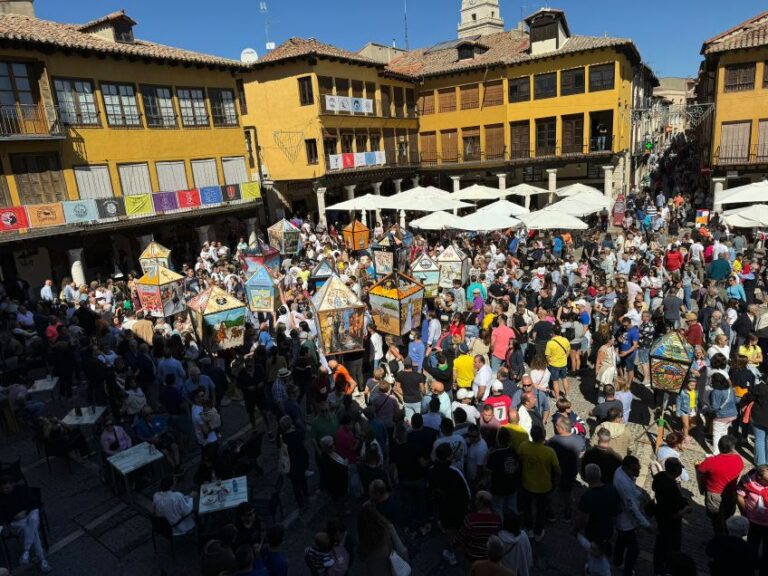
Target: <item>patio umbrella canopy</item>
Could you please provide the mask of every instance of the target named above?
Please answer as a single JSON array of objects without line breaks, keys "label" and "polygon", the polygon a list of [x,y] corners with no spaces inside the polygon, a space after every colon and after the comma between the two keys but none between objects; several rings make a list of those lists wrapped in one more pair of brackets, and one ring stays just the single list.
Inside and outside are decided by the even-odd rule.
[{"label": "patio umbrella canopy", "polygon": [[757,203],[768,202],[768,180],[764,180],[716,193],[714,201],[714,206],[719,205],[741,203]]},{"label": "patio umbrella canopy", "polygon": [[768,226],[768,206],[763,204],[754,205],[727,211],[723,214],[723,219],[729,226],[748,228],[752,228]]},{"label": "patio umbrella canopy", "polygon": [[521,224],[520,220],[516,219],[501,212],[487,211],[479,211],[472,214],[461,218],[457,225],[458,229],[469,231],[481,231],[502,230],[519,227]]},{"label": "patio umbrella canopy", "polygon": [[520,215],[518,218],[527,228],[535,230],[554,229],[577,230],[584,230],[590,228],[587,224],[572,215],[555,210],[541,210],[527,215]]},{"label": "patio umbrella canopy", "polygon": [[510,187],[503,191],[503,195],[506,196],[513,195],[523,197],[528,197],[541,194],[549,194],[549,190],[531,185],[526,183],[522,183],[517,185]]},{"label": "patio umbrella canopy", "polygon": [[586,193],[603,195],[603,192],[596,188],[579,183],[576,183],[557,189],[556,194],[561,197],[578,195]]},{"label": "patio umbrella canopy", "polygon": [[451,193],[451,198],[455,200],[466,201],[496,200],[500,198],[504,191],[479,184],[473,184],[472,186],[462,189],[457,192]]},{"label": "patio umbrella canopy", "polygon": [[478,208],[477,212],[498,212],[507,215],[516,216],[530,213],[529,209],[509,201],[502,199],[483,207]]},{"label": "patio umbrella canopy", "polygon": [[383,209],[387,209],[389,200],[395,197],[387,197],[371,194],[365,194],[365,195],[357,197],[326,207],[326,210],[351,211],[361,211]]},{"label": "patio umbrella canopy", "polygon": [[419,197],[404,197],[400,198],[399,195],[388,198],[391,202],[389,207],[393,209],[426,212],[434,212],[446,210],[453,210],[472,207],[472,205],[465,202],[454,200],[450,197],[434,196],[427,195]]},{"label": "patio umbrella canopy", "polygon": [[581,217],[596,213],[602,211],[604,208],[610,210],[613,205],[613,199],[601,194],[585,193],[573,196],[569,196],[559,201],[544,208],[543,211],[550,211],[554,210]]},{"label": "patio umbrella canopy", "polygon": [[456,224],[460,222],[461,218],[445,211],[439,211],[437,212],[433,212],[421,218],[411,221],[410,226],[414,228],[418,228],[424,230],[440,230],[453,229],[457,228]]}]

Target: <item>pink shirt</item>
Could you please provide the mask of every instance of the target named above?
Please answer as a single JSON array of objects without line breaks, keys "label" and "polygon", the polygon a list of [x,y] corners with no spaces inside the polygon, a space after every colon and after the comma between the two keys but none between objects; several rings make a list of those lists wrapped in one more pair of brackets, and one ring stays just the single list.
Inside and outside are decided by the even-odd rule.
[{"label": "pink shirt", "polygon": [[504,361],[511,340],[515,338],[514,331],[504,324],[502,324],[493,330],[492,335],[494,342],[494,346],[492,352],[493,356]]},{"label": "pink shirt", "polygon": [[336,452],[341,456],[347,460],[351,464],[358,462],[358,455],[355,449],[356,440],[351,429],[342,426],[338,429],[335,441],[336,443]]}]

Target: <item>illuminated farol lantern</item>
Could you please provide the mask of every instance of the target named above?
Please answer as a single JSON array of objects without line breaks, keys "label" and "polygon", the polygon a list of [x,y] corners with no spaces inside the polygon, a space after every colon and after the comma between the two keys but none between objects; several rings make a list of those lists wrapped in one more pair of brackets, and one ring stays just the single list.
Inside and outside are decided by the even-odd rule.
[{"label": "illuminated farol lantern", "polygon": [[339,277],[334,274],[325,283],[312,298],[311,306],[322,352],[327,356],[358,351],[363,349],[365,306],[351,289],[347,287]]},{"label": "illuminated farol lantern", "polygon": [[139,260],[142,272],[147,273],[152,267],[159,266],[170,268],[170,256],[171,250],[152,240],[147,246],[141,254]]},{"label": "illuminated farol lantern", "polygon": [[432,298],[436,297],[438,293],[440,269],[437,263],[427,254],[421,253],[412,262],[410,267],[411,273],[414,279],[423,284],[425,292],[424,298]]},{"label": "illuminated farol lantern", "polygon": [[215,352],[243,345],[244,340],[246,307],[243,303],[219,288],[214,286],[206,290],[189,300],[188,306],[198,339],[209,352]]},{"label": "illuminated farol lantern", "polygon": [[399,272],[395,272],[383,278],[369,289],[369,301],[371,308],[373,322],[381,332],[399,336],[419,327],[421,323],[421,316],[424,294],[424,286],[411,277]]},{"label": "illuminated farol lantern", "polygon": [[333,261],[327,258],[324,258],[318,262],[312,270],[310,276],[310,284],[312,284],[316,290],[323,286],[328,279],[336,273],[335,265]]},{"label": "illuminated farol lantern", "polygon": [[368,248],[370,240],[370,229],[359,221],[355,220],[343,229],[343,237],[346,247],[350,250],[355,251],[364,250]]},{"label": "illuminated farol lantern", "polygon": [[369,250],[372,254],[373,263],[375,272],[377,278],[383,277],[396,271],[403,272],[407,269],[408,264],[407,259],[408,250],[400,238],[391,233],[387,233],[379,242],[370,244]]},{"label": "illuminated farol lantern", "polygon": [[280,254],[293,256],[299,253],[301,246],[301,232],[296,226],[286,219],[282,219],[268,228],[267,230],[270,247],[276,249]]},{"label": "illuminated farol lantern", "polygon": [[470,262],[468,256],[460,249],[454,245],[450,245],[437,256],[436,261],[440,271],[439,282],[439,286],[443,288],[452,288],[454,279],[459,279],[463,285],[467,281],[469,276]]},{"label": "illuminated farol lantern", "polygon": [[186,309],[186,303],[184,299],[184,277],[162,266],[154,266],[140,278],[135,283],[140,303],[144,312],[154,317],[169,317]]},{"label": "illuminated farol lantern", "polygon": [[650,366],[651,384],[653,388],[666,392],[678,393],[685,382],[691,365],[694,359],[694,348],[682,337],[676,332],[670,332],[656,340],[650,348]]},{"label": "illuminated farol lantern", "polygon": [[247,297],[247,302],[249,309],[253,312],[275,312],[281,301],[278,281],[272,275],[267,267],[258,264],[253,273],[245,283],[245,289]]},{"label": "illuminated farol lantern", "polygon": [[274,271],[278,271],[280,266],[280,254],[276,249],[259,239],[255,244],[244,250],[240,251],[240,258],[244,269],[249,273],[255,270],[257,265],[261,265],[266,266]]}]

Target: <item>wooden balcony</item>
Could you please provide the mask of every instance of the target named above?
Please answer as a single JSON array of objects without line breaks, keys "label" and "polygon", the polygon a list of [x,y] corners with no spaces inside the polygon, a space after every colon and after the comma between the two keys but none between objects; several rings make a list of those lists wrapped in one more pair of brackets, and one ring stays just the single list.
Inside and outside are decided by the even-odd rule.
[{"label": "wooden balcony", "polygon": [[58,108],[54,106],[32,105],[17,104],[0,106],[0,139],[5,141],[14,140],[34,140],[63,139],[65,135],[59,117]]}]

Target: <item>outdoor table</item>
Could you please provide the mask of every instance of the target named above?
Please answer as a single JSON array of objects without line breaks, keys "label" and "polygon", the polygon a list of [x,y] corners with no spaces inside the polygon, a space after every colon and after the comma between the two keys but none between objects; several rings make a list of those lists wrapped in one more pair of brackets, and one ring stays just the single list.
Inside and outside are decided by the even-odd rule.
[{"label": "outdoor table", "polygon": [[73,408],[62,420],[62,424],[69,426],[92,426],[99,421],[106,411],[106,407],[102,406],[86,406],[81,409],[83,415],[77,416]]},{"label": "outdoor table", "polygon": [[30,395],[37,394],[44,394],[49,393],[51,400],[55,400],[55,393],[60,378],[49,375],[48,378],[36,380],[28,390]]},{"label": "outdoor table", "polygon": [[[198,516],[202,515],[236,508],[240,504],[248,501],[247,476],[242,476],[234,479],[222,480],[219,487],[218,483],[202,484],[200,491],[200,497],[198,507]],[[233,489],[233,480],[237,481],[238,489],[236,493]],[[226,492],[220,496],[216,492],[221,488],[226,489]]]},{"label": "outdoor table", "polygon": [[147,442],[144,442],[110,456],[107,460],[115,471],[122,475],[124,479],[127,493],[130,494],[130,486],[128,480],[128,474],[164,458],[164,454]]}]

